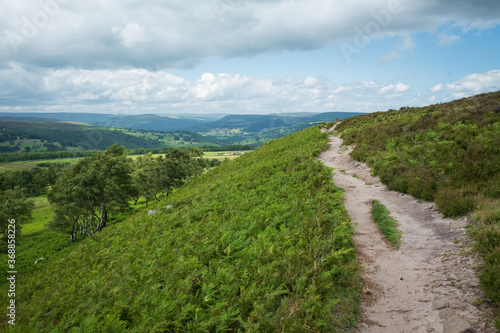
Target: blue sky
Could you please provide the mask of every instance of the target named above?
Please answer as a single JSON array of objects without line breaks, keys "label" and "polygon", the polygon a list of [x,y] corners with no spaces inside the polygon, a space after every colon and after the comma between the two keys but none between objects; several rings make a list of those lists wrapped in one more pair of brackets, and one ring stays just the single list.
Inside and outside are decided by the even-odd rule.
[{"label": "blue sky", "polygon": [[248,113],[312,112],[344,111],[371,112],[406,106],[424,106],[500,89],[500,2],[487,0],[194,0],[146,1],[90,0],[0,0],[0,112],[56,111],[99,112],[120,114]]}]

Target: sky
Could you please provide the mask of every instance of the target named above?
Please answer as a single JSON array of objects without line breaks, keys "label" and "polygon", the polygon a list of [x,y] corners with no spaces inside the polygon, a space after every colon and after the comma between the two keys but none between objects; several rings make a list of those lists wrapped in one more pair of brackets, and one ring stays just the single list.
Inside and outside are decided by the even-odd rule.
[{"label": "sky", "polygon": [[500,1],[490,0],[167,0],[0,0],[0,112],[89,112],[123,114],[249,114],[346,111],[353,112],[371,112],[441,103],[482,93],[500,90]]}]

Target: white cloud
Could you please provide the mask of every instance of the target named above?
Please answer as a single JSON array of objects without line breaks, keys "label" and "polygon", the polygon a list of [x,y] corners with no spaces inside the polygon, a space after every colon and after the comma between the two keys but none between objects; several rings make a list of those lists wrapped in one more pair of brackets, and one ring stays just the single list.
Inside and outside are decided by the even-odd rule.
[{"label": "white cloud", "polygon": [[[410,36],[414,32],[432,32],[439,27],[450,22],[464,29],[490,27],[500,22],[500,1],[442,0],[364,0],[342,1],[320,0],[242,0],[142,1],[137,0],[121,1],[104,1],[100,0],[74,1],[50,0],[58,6],[47,9],[48,0],[38,2],[19,0],[3,2],[0,19],[0,66],[5,66],[8,61],[44,66],[91,68],[112,67],[116,68],[128,66],[156,69],[160,68],[191,67],[210,57],[228,57],[249,56],[269,52],[319,49],[343,41],[353,43],[393,36],[400,36],[405,39],[397,51],[410,50],[416,46]],[[442,35],[439,43],[444,46],[456,41],[458,36]]]},{"label": "white cloud", "polygon": [[384,64],[392,62],[399,59],[403,57],[402,53],[407,52],[407,51],[412,52],[414,48],[418,47],[417,46],[411,36],[405,36],[402,42],[403,43],[397,44],[393,47],[397,50],[395,50],[388,54],[383,55],[380,59],[379,62],[380,64]]},{"label": "white cloud", "polygon": [[446,84],[446,89],[454,94],[468,96],[480,93],[493,91],[500,90],[500,70],[494,70],[488,72],[482,73],[472,74],[465,77],[453,83]]},{"label": "white cloud", "polygon": [[128,22],[125,26],[121,27],[116,26],[112,28],[113,34],[118,41],[124,46],[130,48],[135,46],[140,43],[146,43],[149,39],[145,31],[139,23],[131,21],[133,22]]},{"label": "white cloud", "polygon": [[438,84],[431,88],[431,92],[435,93],[438,92],[442,91],[445,87],[442,83]]},{"label": "white cloud", "polygon": [[389,84],[382,87],[378,90],[378,94],[385,94],[389,93],[396,94],[400,94],[405,92],[409,90],[410,88],[410,86],[402,83],[399,83],[395,85],[393,84]]},{"label": "white cloud", "polygon": [[402,44],[398,46],[398,50],[402,52],[405,51],[409,51],[413,50],[417,46],[411,36],[406,36]]},{"label": "white cloud", "polygon": [[0,104],[12,107],[22,107],[25,111],[33,109],[34,104],[38,110],[66,110],[70,107],[76,111],[94,112],[139,113],[184,112],[211,113],[215,112],[236,113],[302,112],[357,111],[374,111],[407,104],[403,95],[410,87],[403,83],[392,84],[369,81],[337,84],[320,77],[309,77],[301,79],[279,79],[222,73],[218,74],[206,73],[197,79],[191,81],[164,71],[150,71],[142,69],[102,70],[69,69],[41,70],[36,75],[28,74],[20,64],[12,63],[10,69],[0,71],[0,75],[7,79],[0,82],[0,92],[10,87],[10,93],[0,94]]},{"label": "white cloud", "polygon": [[477,94],[496,91],[500,90],[500,70],[494,70],[486,72],[471,74],[452,83],[441,83],[429,89],[433,93],[442,93],[441,100],[451,100],[471,96]]},{"label": "white cloud", "polygon": [[395,51],[394,51],[390,53],[382,56],[379,62],[380,64],[384,64],[389,63],[398,59],[401,57],[399,53]]},{"label": "white cloud", "polygon": [[440,46],[450,46],[454,44],[460,40],[460,36],[456,35],[448,35],[444,33],[442,33],[438,36],[438,40],[437,45]]}]

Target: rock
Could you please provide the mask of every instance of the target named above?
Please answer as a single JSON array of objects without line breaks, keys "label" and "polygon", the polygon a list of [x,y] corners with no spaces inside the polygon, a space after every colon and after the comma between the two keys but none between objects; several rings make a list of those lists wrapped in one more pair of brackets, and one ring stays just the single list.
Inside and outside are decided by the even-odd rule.
[{"label": "rock", "polygon": [[173,205],[167,205],[166,208],[169,209],[173,209]]},{"label": "rock", "polygon": [[452,314],[445,319],[443,326],[443,333],[474,333],[474,332],[470,325],[466,320],[459,316],[455,314]]},{"label": "rock", "polygon": [[469,290],[469,286],[468,283],[464,283],[462,286],[462,291],[465,295]]},{"label": "rock", "polygon": [[427,331],[429,333],[433,332],[436,330],[433,328],[427,328],[426,332]]},{"label": "rock", "polygon": [[450,279],[456,281],[460,282],[461,280],[461,278],[457,275],[452,273],[451,275],[450,273]]},{"label": "rock", "polygon": [[453,310],[448,308],[446,308],[442,310],[439,313],[439,318],[442,319],[446,318],[451,315],[454,314]]},{"label": "rock", "polygon": [[369,288],[365,286],[365,287],[362,288],[362,292],[365,294],[372,294],[372,292]]},{"label": "rock", "polygon": [[423,297],[418,298],[418,302],[429,302],[431,301],[430,297],[423,296]]},{"label": "rock", "polygon": [[449,304],[448,300],[443,297],[439,296],[435,296],[432,302],[432,310],[438,310],[449,307],[450,304]]},{"label": "rock", "polygon": [[153,210],[149,210],[148,212],[148,216],[155,214],[159,211],[159,209],[155,209]]}]

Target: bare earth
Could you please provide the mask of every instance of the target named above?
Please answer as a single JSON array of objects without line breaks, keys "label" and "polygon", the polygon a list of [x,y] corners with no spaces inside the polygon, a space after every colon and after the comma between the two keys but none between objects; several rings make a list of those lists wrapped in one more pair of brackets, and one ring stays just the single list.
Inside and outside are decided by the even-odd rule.
[{"label": "bare earth", "polygon": [[[321,154],[319,158],[326,166],[334,168],[334,183],[345,190],[345,205],[357,232],[354,238],[361,268],[362,290],[362,314],[358,328],[358,332],[382,332],[386,333],[415,332],[473,332],[465,330],[468,326],[475,332],[496,332],[491,317],[491,310],[479,286],[476,267],[479,259],[470,249],[470,244],[465,233],[466,219],[444,219],[432,203],[419,201],[411,196],[388,190],[377,177],[371,176],[369,166],[354,160],[348,155],[353,147],[342,147],[342,139],[331,135],[330,140],[331,148]],[[393,249],[385,240],[375,223],[371,220],[370,209],[372,199],[377,199],[389,209],[392,217],[398,221],[403,232],[400,249]]]}]

